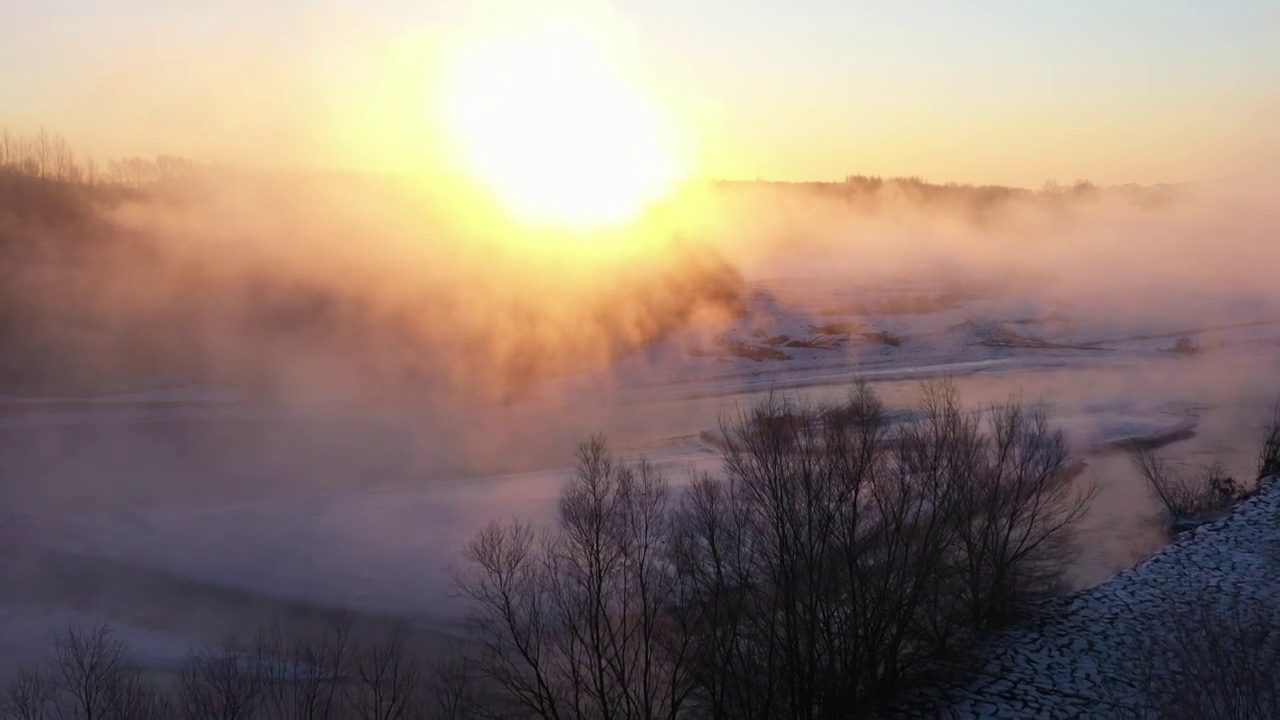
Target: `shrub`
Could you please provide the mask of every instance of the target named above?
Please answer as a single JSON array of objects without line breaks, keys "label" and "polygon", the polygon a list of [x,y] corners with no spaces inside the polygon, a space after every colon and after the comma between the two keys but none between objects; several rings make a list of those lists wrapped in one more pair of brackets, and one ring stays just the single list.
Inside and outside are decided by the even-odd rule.
[{"label": "shrub", "polygon": [[1149,654],[1150,662],[1139,666],[1139,697],[1132,715],[1170,720],[1245,720],[1280,717],[1280,614],[1275,607],[1256,599],[1234,599],[1229,608],[1216,605],[1219,598],[1205,596],[1188,608],[1171,609],[1163,634],[1157,638]]},{"label": "shrub", "polygon": [[1257,470],[1260,478],[1273,475],[1280,474],[1280,399],[1273,407],[1271,418],[1265,431],[1264,440],[1259,453]]},{"label": "shrub", "polygon": [[893,347],[899,347],[902,343],[902,338],[888,331],[876,331],[874,332],[864,333],[863,337],[873,342]]},{"label": "shrub", "polygon": [[1237,481],[1225,474],[1219,465],[1211,465],[1204,468],[1196,475],[1188,476],[1171,468],[1168,462],[1149,449],[1144,448],[1132,452],[1130,456],[1134,466],[1164,507],[1166,524],[1172,530],[1183,524],[1194,523],[1228,507],[1241,498],[1245,491]]}]

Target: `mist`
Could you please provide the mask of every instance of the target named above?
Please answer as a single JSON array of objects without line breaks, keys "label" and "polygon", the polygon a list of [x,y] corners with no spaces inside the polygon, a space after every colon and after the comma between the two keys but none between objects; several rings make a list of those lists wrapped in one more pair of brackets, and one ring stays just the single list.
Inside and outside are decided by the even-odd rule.
[{"label": "mist", "polygon": [[447,191],[410,178],[203,169],[168,185],[75,201],[77,217],[33,218],[30,204],[6,208],[7,250],[16,259],[37,258],[37,263],[7,263],[11,295],[41,312],[55,313],[76,331],[37,330],[32,347],[61,343],[66,351],[38,354],[40,362],[67,362],[66,383],[80,374],[124,377],[167,370],[212,378],[235,378],[278,389],[297,383],[300,396],[316,393],[304,377],[327,374],[329,393],[383,380],[394,395],[402,381],[461,388],[469,395],[505,396],[538,379],[600,366],[686,325],[705,325],[743,311],[746,283],[755,278],[795,276],[868,288],[908,277],[916,285],[992,287],[1034,305],[1064,299],[1119,326],[1184,319],[1191,326],[1231,322],[1241,311],[1267,313],[1277,295],[1259,268],[1276,262],[1276,212],[1265,204],[1273,187],[1181,186],[1175,188],[1018,191],[892,182],[870,191],[851,183],[800,185],[746,183],[688,187],[632,229],[574,233],[519,227],[471,188]]},{"label": "mist", "polygon": [[[19,607],[57,606],[73,595],[79,612],[159,625],[187,641],[209,642],[278,611],[304,615],[342,604],[379,617],[429,617],[428,627],[447,627],[459,608],[444,588],[466,536],[496,517],[551,518],[577,443],[600,431],[628,454],[652,455],[677,478],[718,465],[702,442],[725,415],[779,391],[839,398],[858,376],[872,380],[890,403],[911,404],[923,376],[955,375],[967,403],[1045,402],[1103,488],[1088,520],[1089,548],[1072,578],[1081,585],[1096,583],[1160,546],[1151,500],[1134,482],[1123,457],[1098,450],[1126,433],[1163,432],[1160,418],[1185,411],[1198,417],[1194,438],[1169,449],[1184,462],[1221,461],[1240,477],[1250,473],[1253,444],[1272,398],[1274,335],[1216,346],[1212,329],[1276,321],[1280,293],[1264,272],[1280,259],[1277,215],[1265,184],[1098,187],[1086,183],[1029,190],[856,177],[842,183],[688,182],[626,227],[570,230],[521,224],[476,185],[415,176],[309,171],[269,171],[168,160],[109,163],[92,175],[72,157],[43,170],[10,161],[0,179],[0,266],[4,277],[0,431],[2,495],[23,544],[9,576],[23,591],[9,599]],[[1205,353],[1152,366],[1110,350],[1062,348],[1151,336],[1164,348],[1182,333],[1200,337]],[[1060,315],[1067,341],[1036,333]],[[950,332],[973,332],[973,340],[931,346]],[[867,325],[843,336],[812,328]],[[5,641],[18,652],[34,651],[29,638]],[[74,560],[81,583],[68,587],[68,556]],[[785,331],[798,349],[768,339]],[[869,338],[901,337],[901,348]],[[199,597],[193,610],[174,597]]]},{"label": "mist", "polygon": [[[1248,2],[1174,12],[1156,4],[996,5],[468,0],[464,3],[228,0],[198,8],[145,0],[17,2],[0,25],[0,589],[0,717],[465,717],[464,684],[479,715],[581,717],[866,717],[978,672],[1000,676],[964,690],[1012,716],[1032,714],[1038,692],[1056,717],[1093,698],[1118,706],[1119,689],[1203,690],[1232,663],[1186,657],[1204,634],[1242,668],[1212,689],[1268,688],[1280,708],[1280,641],[1232,622],[1280,628],[1280,546],[1273,518],[1280,466],[1280,146],[1276,9]],[[101,684],[115,715],[91,708],[67,652],[87,637],[113,658]],[[395,710],[382,706],[387,667],[417,683]],[[200,703],[239,684],[247,712]]]},{"label": "mist", "polygon": [[[310,172],[254,172],[214,166],[184,166],[183,172],[142,188],[53,189],[13,174],[4,217],[8,312],[5,381],[8,394],[74,397],[175,382],[218,387],[288,408],[337,403],[385,414],[391,408],[459,423],[534,398],[554,406],[574,404],[556,380],[587,376],[616,391],[641,376],[657,382],[681,370],[657,344],[674,336],[676,349],[711,342],[729,321],[747,315],[759,282],[801,316],[823,311],[811,298],[788,298],[788,279],[802,279],[799,294],[838,291],[1000,296],[1013,313],[1029,318],[1064,307],[1090,320],[1095,338],[1206,328],[1275,318],[1277,291],[1260,269],[1280,261],[1276,212],[1265,203],[1270,186],[1197,185],[1103,188],[1082,184],[1033,191],[860,178],[828,184],[690,183],[627,229],[573,232],[520,226],[476,188],[409,177]],[[15,199],[24,183],[41,192],[35,203]],[[627,377],[610,369],[627,357]]]}]

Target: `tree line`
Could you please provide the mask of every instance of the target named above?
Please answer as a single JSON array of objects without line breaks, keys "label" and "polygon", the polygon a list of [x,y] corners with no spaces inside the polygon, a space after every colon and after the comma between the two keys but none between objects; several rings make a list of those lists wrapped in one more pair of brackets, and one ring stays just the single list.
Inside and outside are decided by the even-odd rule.
[{"label": "tree line", "polygon": [[7,129],[0,129],[0,175],[36,179],[62,185],[83,185],[87,186],[110,185],[125,188],[139,188],[158,183],[168,182],[189,175],[200,167],[195,161],[171,155],[159,155],[154,158],[130,157],[111,160],[102,165],[91,156],[77,154],[62,135],[42,129],[34,134],[26,135],[12,133]]}]

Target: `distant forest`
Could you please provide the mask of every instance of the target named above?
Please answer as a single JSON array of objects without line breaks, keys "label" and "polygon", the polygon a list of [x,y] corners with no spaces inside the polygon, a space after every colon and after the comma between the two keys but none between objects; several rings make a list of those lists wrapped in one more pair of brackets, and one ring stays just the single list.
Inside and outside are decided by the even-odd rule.
[{"label": "distant forest", "polygon": [[761,189],[803,197],[815,197],[846,204],[851,207],[871,212],[887,208],[945,208],[968,220],[981,224],[997,217],[1000,211],[1011,207],[1029,205],[1050,210],[1060,210],[1076,204],[1111,198],[1136,206],[1154,208],[1162,207],[1177,199],[1187,188],[1180,185],[1163,184],[1148,186],[1134,184],[1099,186],[1088,180],[1078,180],[1070,184],[1047,181],[1039,189],[958,183],[935,183],[916,176],[883,178],[878,176],[850,175],[840,182],[727,181],[714,181],[717,188],[728,193],[746,193]]},{"label": "distant forest", "polygon": [[[234,175],[236,170],[224,165],[200,162],[172,155],[159,155],[152,158],[136,156],[99,162],[90,156],[77,154],[64,136],[43,130],[33,135],[19,135],[0,128],[0,212],[10,213],[33,209],[27,203],[15,202],[14,194],[34,188],[33,180],[60,187],[103,188],[112,190],[154,188],[202,174]],[[1102,187],[1083,179],[1065,185],[1051,180],[1038,189],[962,183],[937,183],[918,176],[886,177],[852,174],[837,182],[830,181],[710,180],[714,187],[730,192],[761,187],[856,202],[892,195],[907,201],[923,203],[968,204],[978,208],[1016,201],[1039,200],[1043,201],[1086,200],[1108,195],[1125,197],[1144,204],[1160,204],[1173,198],[1183,186],[1166,184],[1147,186],[1132,184]]]}]

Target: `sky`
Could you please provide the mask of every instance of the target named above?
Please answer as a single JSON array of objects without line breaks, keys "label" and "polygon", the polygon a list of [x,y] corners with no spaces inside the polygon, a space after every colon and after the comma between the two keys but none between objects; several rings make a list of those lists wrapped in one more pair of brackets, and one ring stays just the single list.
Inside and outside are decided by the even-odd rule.
[{"label": "sky", "polygon": [[835,180],[849,174],[914,175],[936,180],[1039,186],[1047,180],[1151,183],[1209,179],[1266,171],[1280,158],[1280,2],[1273,0],[1147,0],[867,2],[856,0],[523,0],[362,0],[225,0],[219,4],[150,0],[0,0],[0,124],[19,131],[46,126],[97,157],[166,153],[234,163],[429,172],[449,166],[452,142],[440,130],[440,79],[455,55],[496,30],[549,17],[566,19],[603,38],[628,78],[659,108],[681,143],[690,171],[715,177]]}]

